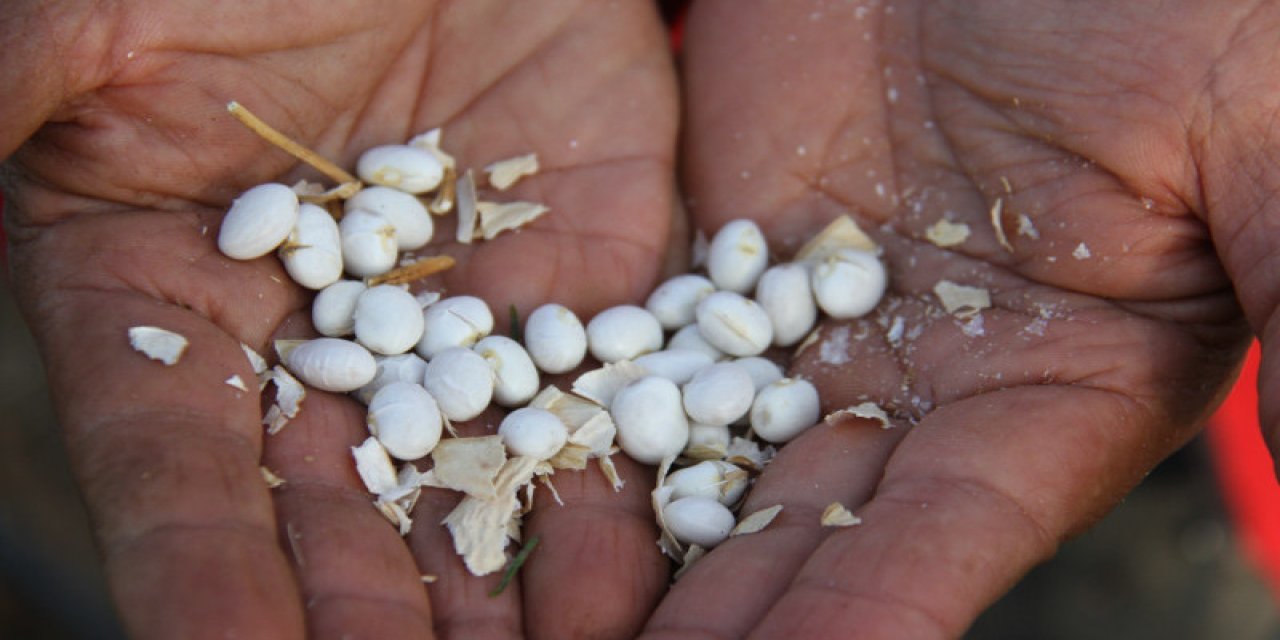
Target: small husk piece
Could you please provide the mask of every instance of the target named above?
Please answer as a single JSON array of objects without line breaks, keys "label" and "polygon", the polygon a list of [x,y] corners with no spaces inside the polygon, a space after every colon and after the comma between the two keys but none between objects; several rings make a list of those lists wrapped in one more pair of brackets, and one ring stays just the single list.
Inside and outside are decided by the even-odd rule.
[{"label": "small husk piece", "polygon": [[742,518],[730,533],[730,537],[749,534],[756,533],[766,528],[776,517],[783,510],[783,505],[780,504],[762,509]]},{"label": "small husk piece", "polygon": [[488,184],[499,191],[507,190],[522,178],[528,176],[536,174],[539,169],[538,159],[536,153],[527,154],[498,161],[487,166],[484,170],[488,177]]},{"label": "small husk piece", "polygon": [[832,423],[845,416],[851,416],[859,418],[871,419],[879,422],[884,429],[888,429],[894,426],[885,410],[875,403],[868,401],[860,404],[835,411],[829,414],[824,417],[824,422]]},{"label": "small husk piece", "polygon": [[161,362],[168,366],[172,366],[178,362],[188,346],[188,341],[184,336],[172,331],[152,326],[134,326],[127,331],[132,348],[150,358]]},{"label": "small husk piece", "polygon": [[447,438],[441,440],[432,452],[433,468],[426,473],[425,484],[462,492],[468,495],[486,498],[497,498],[495,480],[507,458],[502,439],[498,436]]},{"label": "small husk piece", "polygon": [[503,231],[514,230],[531,223],[545,214],[550,210],[547,206],[539,203],[517,201],[503,203],[483,202],[477,203],[477,209],[479,220],[478,234],[485,240],[491,240]]},{"label": "small husk piece", "polygon": [[821,231],[802,246],[795,256],[796,261],[819,261],[838,250],[850,248],[873,252],[878,251],[878,245],[864,232],[860,229],[855,221],[847,215],[842,215],[831,222]]},{"label": "small husk piece", "polygon": [[986,289],[959,284],[946,280],[941,280],[935,286],[933,290],[941,302],[946,312],[961,318],[968,318],[991,306],[990,294]]},{"label": "small husk piece", "polygon": [[453,537],[455,551],[461,556],[472,575],[482,576],[502,569],[506,563],[505,549],[509,537],[508,532],[517,524],[520,508],[518,491],[532,480],[538,461],[534,458],[522,456],[507,460],[499,472],[494,484],[495,496],[490,498],[467,495],[444,520]]},{"label": "small husk piece", "polygon": [[943,248],[955,246],[963,243],[970,236],[970,229],[966,223],[955,223],[945,219],[940,219],[928,228],[925,233],[926,239],[935,245]]},{"label": "small husk piece", "polygon": [[853,514],[846,508],[838,502],[833,502],[826,507],[823,512],[821,518],[821,525],[825,527],[846,527],[861,524],[862,520]]}]

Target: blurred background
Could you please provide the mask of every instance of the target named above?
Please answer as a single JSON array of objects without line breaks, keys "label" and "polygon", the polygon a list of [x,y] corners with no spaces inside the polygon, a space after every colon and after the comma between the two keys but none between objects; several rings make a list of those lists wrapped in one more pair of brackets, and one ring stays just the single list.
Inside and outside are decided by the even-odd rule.
[{"label": "blurred background", "polygon": [[[973,639],[1187,639],[1280,640],[1277,600],[1246,553],[1227,510],[1208,444],[1202,438],[1161,465],[1120,507],[1091,531],[1065,545],[1056,558],[1035,570],[977,622],[966,637]],[[38,356],[30,336],[18,314],[7,281],[0,285],[0,460],[0,639],[79,639],[119,638],[86,518],[59,442]],[[1269,474],[1263,481],[1276,485]],[[1280,549],[1280,537],[1271,543]]]}]

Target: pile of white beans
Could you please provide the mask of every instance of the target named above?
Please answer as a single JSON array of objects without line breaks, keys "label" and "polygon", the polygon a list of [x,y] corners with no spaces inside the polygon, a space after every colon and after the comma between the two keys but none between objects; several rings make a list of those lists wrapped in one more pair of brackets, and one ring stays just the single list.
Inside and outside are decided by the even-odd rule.
[{"label": "pile of white beans", "polygon": [[[724,539],[735,524],[734,506],[740,504],[750,482],[748,471],[726,460],[733,439],[755,437],[769,443],[783,444],[820,420],[819,393],[809,381],[787,377],[779,366],[762,355],[771,347],[792,347],[811,334],[821,315],[851,319],[874,309],[886,287],[886,271],[873,250],[838,246],[801,261],[772,265],[761,229],[751,220],[734,220],[717,231],[705,251],[705,272],[680,275],[661,283],[642,305],[607,308],[584,324],[571,309],[551,302],[535,309],[523,322],[523,342],[491,333],[495,318],[485,302],[475,297],[411,293],[406,285],[369,285],[364,280],[394,268],[401,252],[423,247],[432,239],[432,216],[418,196],[438,188],[446,173],[439,157],[406,144],[371,149],[357,164],[358,174],[369,185],[345,201],[340,223],[322,207],[301,202],[293,189],[278,183],[251,188],[234,202],[223,222],[217,243],[229,257],[247,261],[277,250],[290,276],[304,287],[317,290],[312,310],[313,324],[322,337],[279,349],[284,366],[305,384],[321,390],[351,394],[368,406],[368,430],[392,457],[409,462],[430,454],[449,423],[475,419],[492,403],[511,410],[496,430],[511,455],[549,460],[566,444],[570,431],[553,412],[526,406],[541,389],[540,376],[574,371],[590,356],[604,365],[605,392],[581,394],[605,408],[616,426],[616,443],[630,458],[652,465],[674,458],[688,465],[667,475],[659,515],[667,531],[682,543],[710,548]],[[579,381],[590,390],[590,372]]]}]

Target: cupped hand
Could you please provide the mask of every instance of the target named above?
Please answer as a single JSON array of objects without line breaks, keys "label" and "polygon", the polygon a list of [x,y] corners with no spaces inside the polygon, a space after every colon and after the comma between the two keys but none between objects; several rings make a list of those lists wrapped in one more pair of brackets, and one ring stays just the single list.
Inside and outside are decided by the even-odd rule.
[{"label": "cupped hand", "polygon": [[[695,225],[711,231],[733,217],[755,217],[783,257],[830,218],[849,212],[882,245],[892,284],[882,306],[865,318],[824,323],[818,341],[796,354],[791,370],[816,382],[828,412],[871,400],[889,412],[891,429],[864,419],[833,419],[789,443],[756,483],[743,512],[782,503],[781,516],[763,532],[725,541],[675,584],[648,624],[646,637],[930,638],[959,636],[984,608],[1063,541],[1104,514],[1158,462],[1192,436],[1230,380],[1252,326],[1273,364],[1276,295],[1275,168],[1278,3],[1100,3],[1035,2],[747,3],[714,0],[695,4],[686,27],[683,85],[686,108],[683,179]],[[945,311],[934,289],[943,280],[989,291],[992,306],[975,315]],[[854,511],[861,525],[823,529],[819,514],[834,501]],[[930,241],[930,229],[942,221],[968,228],[963,242]],[[1275,442],[1275,399],[1263,415]],[[1274,368],[1265,368],[1262,393],[1275,386]]]},{"label": "cupped hand", "polygon": [[[223,107],[236,99],[288,135],[348,167],[363,149],[443,126],[445,146],[465,168],[535,151],[543,168],[509,196],[546,203],[553,212],[533,227],[467,248],[449,247],[460,264],[438,283],[447,293],[481,294],[498,312],[556,300],[585,314],[642,296],[656,280],[671,237],[680,235],[673,189],[676,118],[675,81],[664,34],[651,3],[485,2],[18,3],[5,9],[6,86],[26,88],[4,106],[0,150],[7,157],[6,211],[14,285],[42,348],[66,441],[104,554],[109,580],[126,627],[135,637],[361,637],[630,635],[638,629],[665,584],[667,568],[656,552],[643,481],[616,496],[598,474],[557,483],[567,507],[534,515],[531,530],[548,534],[525,571],[526,597],[517,585],[490,599],[497,577],[469,578],[436,521],[452,498],[428,495],[407,545],[378,514],[355,476],[347,448],[363,439],[363,414],[352,400],[312,390],[299,417],[277,436],[263,437],[260,400],[240,342],[267,353],[273,335],[305,333],[308,293],[290,283],[274,256],[237,263],[218,254],[214,240],[224,208],[244,189],[260,182],[320,178],[231,119]],[[168,368],[130,349],[127,329],[152,324],[186,335],[191,345],[179,364]],[[259,471],[260,463],[286,479],[284,487],[269,491]],[[247,393],[225,383],[234,374],[251,383]],[[450,222],[437,222],[439,239],[452,237]],[[424,588],[422,574],[440,578]]]}]

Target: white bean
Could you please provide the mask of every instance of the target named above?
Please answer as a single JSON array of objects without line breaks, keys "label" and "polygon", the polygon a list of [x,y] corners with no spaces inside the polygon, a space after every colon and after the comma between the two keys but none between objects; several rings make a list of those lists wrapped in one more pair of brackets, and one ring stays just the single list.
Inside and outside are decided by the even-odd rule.
[{"label": "white bean", "polygon": [[395,266],[398,253],[394,228],[389,221],[376,213],[362,209],[355,209],[345,214],[339,224],[345,270],[355,277],[370,277],[386,272]]},{"label": "white bean", "polygon": [[705,352],[691,349],[681,349],[677,348],[654,352],[637,357],[633,362],[642,367],[651,375],[657,375],[668,379],[679,385],[686,383],[700,370],[714,363],[714,359]]},{"label": "white bean", "polygon": [[626,359],[633,359],[643,354],[661,349],[663,341],[663,332],[660,324],[653,314],[643,308],[632,305],[620,305],[602,311],[589,321],[586,328],[589,349],[593,357],[604,363],[611,363]]},{"label": "white bean", "polygon": [[716,362],[727,357],[725,353],[708,342],[702,334],[696,323],[686,326],[676,331],[667,342],[666,351],[672,351],[684,349],[697,351],[703,353]]},{"label": "white bean", "polygon": [[516,341],[505,336],[491,335],[479,340],[472,349],[482,356],[492,367],[495,375],[493,400],[501,406],[514,407],[528,403],[539,391],[539,376],[538,371],[527,351]]},{"label": "white bean", "polygon": [[312,305],[312,323],[320,334],[330,337],[339,337],[351,335],[354,331],[354,317],[357,301],[367,287],[362,281],[342,280],[327,286],[318,293]]},{"label": "white bean", "polygon": [[728,537],[735,524],[735,518],[731,511],[718,500],[697,496],[691,496],[669,502],[663,509],[663,518],[670,533],[679,541],[686,544],[694,544],[706,548],[713,548]]},{"label": "white bean", "polygon": [[783,370],[778,364],[762,356],[751,356],[734,359],[733,362],[745,369],[753,381],[754,390],[757,394],[762,388],[769,384],[785,377]]},{"label": "white bean", "polygon": [[682,390],[684,408],[690,419],[696,422],[712,424],[729,424],[740,418],[750,410],[754,396],[753,382],[746,370],[733,362],[711,364],[697,372]]},{"label": "white bean", "polygon": [[347,340],[326,337],[307,341],[294,347],[285,355],[285,365],[294,375],[307,384],[321,390],[335,392],[348,392],[359,388],[371,381],[376,374],[376,363],[371,353],[361,345]]},{"label": "white bean", "polygon": [[393,457],[403,460],[414,460],[429,454],[440,440],[443,428],[441,413],[434,398],[419,384],[407,382],[392,382],[373,395],[368,408],[367,423],[370,431]]},{"label": "white bean", "polygon": [[694,310],[699,300],[715,291],[715,285],[708,279],[698,274],[681,274],[673,277],[662,283],[651,293],[646,302],[645,308],[657,318],[663,328],[667,330],[676,330],[695,321]]},{"label": "white bean", "polygon": [[484,301],[474,296],[454,296],[437,301],[423,310],[425,326],[422,337],[415,348],[416,352],[429,360],[442,350],[454,347],[470,347],[492,331],[494,322],[492,313]]},{"label": "white bean", "polygon": [[409,382],[421,385],[424,379],[426,364],[425,360],[413,353],[408,353],[390,356],[375,356],[377,371],[374,378],[367,384],[354,392],[356,398],[367,405],[380,389],[393,382]]},{"label": "white bean", "polygon": [[540,306],[527,317],[523,330],[523,337],[529,353],[537,367],[545,372],[554,374],[567,372],[578,366],[584,358],[587,350],[587,338],[585,329],[580,321],[572,311],[562,305],[550,303]]},{"label": "white bean", "polygon": [[844,319],[861,317],[874,309],[882,297],[887,287],[887,273],[884,266],[874,253],[855,249],[840,249],[814,265],[812,275],[812,288],[818,305],[831,317]]},{"label": "white bean", "polygon": [[817,318],[817,306],[814,299],[808,267],[801,263],[787,263],[773,266],[764,272],[757,284],[755,298],[769,318],[774,331],[773,344],[779,346],[792,346],[808,335],[814,326]]},{"label": "white bean", "polygon": [[705,298],[699,304],[696,311],[698,329],[708,343],[726,353],[735,356],[749,356],[761,354],[772,342],[772,327],[764,310],[755,302],[736,293],[725,291],[718,291]]},{"label": "white bean", "polygon": [[410,251],[426,245],[432,239],[434,228],[434,222],[425,205],[415,196],[393,188],[381,186],[371,186],[361,190],[344,202],[344,210],[349,212],[355,209],[364,209],[382,215],[393,227],[398,249],[402,251]]},{"label": "white bean", "polygon": [[406,145],[384,145],[374,147],[364,152],[357,161],[357,174],[364,181],[372,184],[395,188],[411,194],[418,194],[430,191],[439,185],[443,177],[443,165],[436,156],[424,150]]},{"label": "white bean", "polygon": [[260,257],[269,253],[286,240],[298,220],[299,204],[295,191],[282,184],[266,183],[251,188],[234,200],[223,220],[219,231],[218,246],[222,253],[234,259],[245,260]]},{"label": "white bean", "polygon": [[731,463],[719,460],[707,460],[673,472],[666,477],[665,484],[672,487],[671,501],[690,496],[699,496],[714,499],[727,506],[732,506],[744,495],[749,483],[749,476],[742,469]]},{"label": "white bean", "polygon": [[773,443],[784,443],[794,438],[818,422],[820,409],[819,396],[815,387],[807,380],[796,378],[784,378],[768,385],[759,392],[751,409],[751,428],[760,438]]},{"label": "white bean", "polygon": [[394,285],[378,285],[365,290],[357,300],[354,316],[354,329],[356,340],[374,353],[385,355],[394,355],[406,352],[418,343],[424,331],[424,316],[416,298],[404,288]]},{"label": "white bean", "polygon": [[525,407],[512,412],[505,417],[499,426],[498,433],[511,455],[534,457],[539,460],[546,460],[555,455],[566,443],[569,435],[566,425],[552,413],[544,409]]},{"label": "white bean", "polygon": [[338,226],[331,215],[321,207],[304,202],[300,207],[297,221],[287,241],[279,250],[281,260],[291,278],[301,286],[315,290],[321,289],[338,281],[343,274],[343,260],[341,252],[341,243]]},{"label": "white bean", "polygon": [[656,464],[667,457],[679,454],[685,447],[689,434],[688,423],[681,402],[680,389],[668,379],[655,376],[647,376],[628,385],[617,392],[609,410],[616,424],[618,444],[630,458],[646,464]]},{"label": "white bean", "polygon": [[719,289],[744,294],[752,290],[757,280],[766,268],[768,260],[768,249],[763,233],[752,220],[738,219],[728,223],[715,234],[708,249],[707,266],[709,277]]},{"label": "white bean", "polygon": [[451,421],[465,421],[476,417],[488,407],[493,394],[494,380],[493,370],[484,358],[468,348],[452,347],[439,352],[428,361],[424,377],[424,386],[436,400],[443,414]]}]

